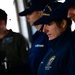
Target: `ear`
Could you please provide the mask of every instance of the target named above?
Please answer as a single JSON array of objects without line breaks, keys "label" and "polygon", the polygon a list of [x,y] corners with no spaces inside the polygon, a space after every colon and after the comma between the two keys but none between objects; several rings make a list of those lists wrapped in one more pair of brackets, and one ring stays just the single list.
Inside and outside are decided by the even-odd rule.
[{"label": "ear", "polygon": [[39,11],[40,19],[42,17],[43,11]]},{"label": "ear", "polygon": [[63,19],[61,24],[62,28],[66,29],[65,28],[67,27],[67,21],[64,19]]}]

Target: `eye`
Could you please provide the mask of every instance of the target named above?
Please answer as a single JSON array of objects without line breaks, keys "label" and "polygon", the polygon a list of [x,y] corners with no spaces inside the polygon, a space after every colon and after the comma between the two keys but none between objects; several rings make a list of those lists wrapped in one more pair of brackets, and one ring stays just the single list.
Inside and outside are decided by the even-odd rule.
[{"label": "eye", "polygon": [[49,23],[46,25],[50,26],[54,24],[56,22],[53,21]]},{"label": "eye", "polygon": [[50,26],[53,25],[51,24],[53,23],[50,23],[46,25]]}]

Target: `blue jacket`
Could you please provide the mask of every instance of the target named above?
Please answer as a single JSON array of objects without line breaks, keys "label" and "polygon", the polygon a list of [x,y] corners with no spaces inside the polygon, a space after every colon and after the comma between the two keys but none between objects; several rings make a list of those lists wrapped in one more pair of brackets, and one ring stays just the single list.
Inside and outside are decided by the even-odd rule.
[{"label": "blue jacket", "polygon": [[70,29],[67,29],[64,33],[55,39],[51,41],[50,42],[50,49],[48,51],[40,64],[38,71],[38,75],[75,75],[75,39],[73,38],[75,38],[72,33]]},{"label": "blue jacket", "polygon": [[38,31],[33,35],[33,39],[30,51],[29,52],[29,64],[30,70],[32,74],[32,75],[36,75],[36,74],[38,70],[39,65],[42,60],[48,49],[47,50],[48,46],[47,48],[48,44],[48,37],[45,33]]}]

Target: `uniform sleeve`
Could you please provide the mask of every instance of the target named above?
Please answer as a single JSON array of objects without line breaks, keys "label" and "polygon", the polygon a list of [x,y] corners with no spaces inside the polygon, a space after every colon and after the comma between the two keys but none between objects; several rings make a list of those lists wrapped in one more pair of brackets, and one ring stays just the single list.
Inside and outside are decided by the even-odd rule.
[{"label": "uniform sleeve", "polygon": [[[12,74],[13,75],[26,75],[24,74],[30,75],[27,73],[29,73],[28,69],[29,70],[27,62],[28,58],[28,53],[29,45],[27,39],[26,41],[26,37],[25,39],[20,33],[16,33],[14,34],[13,32],[13,35],[15,40],[14,44],[15,48],[15,51],[19,60],[19,61],[15,66],[14,65],[10,71],[11,74],[9,74],[10,75]],[[15,59],[16,59],[16,58],[15,57]]]},{"label": "uniform sleeve", "polygon": [[[70,50],[65,57],[65,61],[64,59],[65,62],[65,66],[64,64],[65,68],[64,71],[65,75],[75,75],[75,48],[74,48],[70,49]],[[62,64],[62,66],[63,66],[63,65]]]},{"label": "uniform sleeve", "polygon": [[27,64],[28,57],[28,53],[29,47],[28,40],[27,42],[26,38],[24,38],[20,33],[18,43],[19,51],[19,55],[22,62],[26,62]]}]

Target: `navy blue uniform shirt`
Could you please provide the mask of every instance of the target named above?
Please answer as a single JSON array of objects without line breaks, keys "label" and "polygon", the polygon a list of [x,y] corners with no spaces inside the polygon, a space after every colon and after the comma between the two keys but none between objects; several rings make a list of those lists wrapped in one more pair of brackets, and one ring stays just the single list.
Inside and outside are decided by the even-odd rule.
[{"label": "navy blue uniform shirt", "polygon": [[67,29],[67,31],[66,31],[61,35],[55,39],[50,41],[50,48],[46,54],[44,58],[40,64],[38,71],[38,75],[75,75],[75,43],[74,38],[70,30],[71,29]]},{"label": "navy blue uniform shirt", "polygon": [[29,64],[30,70],[32,74],[32,75],[36,75],[39,65],[46,53],[48,49],[47,50],[48,46],[47,48],[48,44],[48,36],[44,33],[39,31],[35,31],[37,32],[33,35],[33,37],[32,41],[33,39],[31,47],[29,54]]}]

